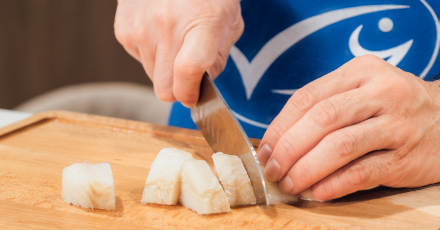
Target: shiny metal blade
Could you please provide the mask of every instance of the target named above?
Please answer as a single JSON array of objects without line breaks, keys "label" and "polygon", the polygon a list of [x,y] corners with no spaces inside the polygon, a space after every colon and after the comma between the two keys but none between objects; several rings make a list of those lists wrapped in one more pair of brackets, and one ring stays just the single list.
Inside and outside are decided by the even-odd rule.
[{"label": "shiny metal blade", "polygon": [[235,155],[241,158],[250,178],[256,198],[257,204],[267,207],[268,205],[266,187],[262,171],[257,158],[256,153],[249,139],[238,121],[220,93],[212,80],[206,72],[202,80],[200,90],[200,96],[197,105],[191,109],[191,117],[199,129],[202,133],[214,152],[222,152],[231,155]]}]

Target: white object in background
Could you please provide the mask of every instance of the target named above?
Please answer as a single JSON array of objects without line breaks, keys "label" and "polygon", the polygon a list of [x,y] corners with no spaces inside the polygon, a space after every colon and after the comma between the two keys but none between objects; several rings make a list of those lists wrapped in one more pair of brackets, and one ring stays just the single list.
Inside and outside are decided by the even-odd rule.
[{"label": "white object in background", "polygon": [[163,125],[167,124],[172,103],[160,101],[156,96],[152,87],[133,83],[115,82],[102,82],[100,83],[89,83],[76,85],[72,85],[50,91],[39,96],[33,98],[16,107],[15,110],[34,113],[51,110],[64,110],[83,113],[134,120],[158,124]]},{"label": "white object in background", "polygon": [[0,109],[0,128],[4,127],[11,124],[24,119],[31,116],[32,114],[30,113],[14,111],[10,110]]}]

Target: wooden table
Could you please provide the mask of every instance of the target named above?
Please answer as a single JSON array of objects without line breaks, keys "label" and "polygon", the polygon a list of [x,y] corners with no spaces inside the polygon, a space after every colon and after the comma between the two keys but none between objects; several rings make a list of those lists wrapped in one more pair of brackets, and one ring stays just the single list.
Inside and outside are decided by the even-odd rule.
[{"label": "wooden table", "polygon": [[[161,126],[151,124],[104,117],[67,112],[54,111],[41,113],[9,126],[0,129],[0,229],[156,229],[327,229],[440,229],[440,186],[436,185],[415,189],[393,189],[381,187],[368,191],[362,191],[334,201],[325,203],[301,201],[291,204],[282,204],[273,206],[266,210],[256,206],[237,208],[226,214],[200,216],[180,205],[174,206],[148,205],[139,203],[150,166],[159,150],[165,147],[175,147],[190,152],[198,159],[205,159],[212,167],[212,151],[198,131]],[[95,210],[75,207],[61,200],[61,173],[63,168],[77,162],[83,162],[87,160],[92,163],[107,162],[111,164],[116,188],[116,211]]]}]

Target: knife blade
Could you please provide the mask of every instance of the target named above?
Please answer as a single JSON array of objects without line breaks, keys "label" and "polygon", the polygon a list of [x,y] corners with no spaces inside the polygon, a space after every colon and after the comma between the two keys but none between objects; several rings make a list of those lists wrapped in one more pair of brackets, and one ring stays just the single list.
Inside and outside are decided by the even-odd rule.
[{"label": "knife blade", "polygon": [[240,157],[249,176],[255,195],[257,204],[265,208],[269,206],[267,197],[266,186],[261,168],[254,149],[250,141],[239,122],[237,120],[233,112],[227,104],[213,81],[206,72],[202,79],[200,90],[200,95],[196,106],[191,109],[191,117],[207,141],[214,152],[222,152],[226,154],[233,155]]}]

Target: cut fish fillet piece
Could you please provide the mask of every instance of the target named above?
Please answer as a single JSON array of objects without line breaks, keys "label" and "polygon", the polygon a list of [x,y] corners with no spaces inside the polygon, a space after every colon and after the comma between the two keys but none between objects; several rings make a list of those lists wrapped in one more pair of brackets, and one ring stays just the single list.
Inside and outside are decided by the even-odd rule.
[{"label": "cut fish fillet piece", "polygon": [[154,161],[149,172],[145,185],[142,197],[141,203],[152,203],[169,205],[173,205],[177,204],[179,198],[182,166],[188,159],[193,159],[191,153],[173,148],[164,148],[159,152]]},{"label": "cut fish fillet piece", "polygon": [[239,157],[218,152],[212,156],[219,179],[226,193],[227,198],[229,203],[231,207],[237,206],[248,205],[252,205],[256,204],[256,201],[253,189],[248,175],[243,164],[241,159]]},{"label": "cut fish fillet piece", "polygon": [[[298,200],[298,198],[297,196],[287,195],[284,194],[279,190],[278,183],[269,182],[265,177],[266,188],[268,203],[271,204],[286,203],[293,202]],[[266,167],[261,166],[262,171],[264,171],[264,168]]]},{"label": "cut fish fillet piece", "polygon": [[[285,195],[280,191],[278,187],[278,183],[274,183],[270,182],[265,178],[266,189],[267,195],[267,202],[270,204],[287,203],[296,201],[299,199],[295,196]],[[255,158],[252,153],[247,153],[249,154],[244,154],[240,156],[241,160],[249,162],[250,161],[255,161]],[[248,171],[247,173],[254,176],[254,178],[258,178],[260,174],[257,170],[253,170],[255,171]],[[264,167],[260,166],[262,171],[264,171]]]},{"label": "cut fish fillet piece", "polygon": [[76,163],[63,169],[62,174],[62,198],[66,203],[70,203],[75,206],[79,206],[85,208],[115,210],[115,187],[111,168],[108,163],[94,164],[85,163]]},{"label": "cut fish fillet piece", "polygon": [[265,180],[266,184],[267,197],[269,205],[270,204],[274,204],[285,203],[294,202],[298,200],[298,198],[297,196],[287,195],[284,194],[279,190],[278,183],[268,182],[270,181]]},{"label": "cut fish fillet piece", "polygon": [[218,213],[228,212],[231,210],[225,193],[217,178],[215,177],[207,163],[202,160],[189,160],[183,165],[181,186],[180,203],[186,207],[195,211],[200,215]]}]

